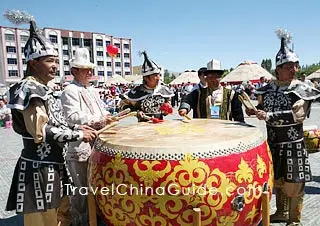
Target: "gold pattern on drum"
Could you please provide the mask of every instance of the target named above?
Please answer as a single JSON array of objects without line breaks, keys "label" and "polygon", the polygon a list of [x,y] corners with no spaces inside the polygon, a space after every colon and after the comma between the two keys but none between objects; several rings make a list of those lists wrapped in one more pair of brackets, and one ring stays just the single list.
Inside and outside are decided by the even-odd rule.
[{"label": "gold pattern on drum", "polygon": [[158,126],[154,128],[159,135],[169,135],[182,134],[193,133],[197,134],[201,133],[205,133],[206,131],[204,128],[204,127],[193,125],[188,124],[184,124],[178,127],[167,126],[163,125],[164,126]]},{"label": "gold pattern on drum", "polygon": [[[114,225],[123,225],[132,224],[140,226],[155,225],[171,225],[165,219],[173,220],[180,225],[189,226],[193,225],[194,214],[190,206],[201,208],[201,219],[203,225],[211,225],[214,221],[218,226],[227,225],[233,226],[239,218],[239,213],[235,211],[228,215],[222,214],[224,205],[228,200],[231,195],[225,192],[227,189],[231,194],[236,190],[237,185],[229,179],[233,178],[239,185],[249,181],[249,189],[261,188],[258,182],[253,181],[253,171],[245,160],[241,159],[236,172],[222,172],[217,168],[210,170],[209,166],[204,162],[187,154],[183,160],[174,163],[170,162],[161,165],[159,161],[144,161],[134,160],[133,169],[129,169],[121,155],[117,154],[114,158],[105,165],[102,166],[91,162],[91,183],[99,187],[111,186],[113,184],[131,184],[138,187],[139,185],[132,176],[135,174],[143,179],[144,186],[154,186],[158,188],[160,179],[166,179],[161,183],[160,187],[168,187],[169,184],[174,183],[178,185],[175,189],[180,190],[193,186],[198,187],[204,184],[208,187],[215,187],[219,193],[215,195],[208,194],[204,196],[199,194],[181,195],[177,196],[167,195],[160,196],[156,195],[120,195],[116,194],[107,196],[98,193],[96,198],[99,206],[105,217]],[[272,165],[270,165],[270,171],[267,172],[264,160],[258,154],[255,163],[260,177],[266,173],[272,174]],[[250,204],[254,199],[259,200],[261,196],[261,189],[260,192],[254,193],[250,196],[249,192],[245,192],[244,196],[246,205]],[[247,223],[252,223],[254,218],[259,214],[259,210],[254,205],[246,217]],[[151,207],[160,209],[161,215],[154,216]],[[158,165],[156,172],[152,169]],[[125,193],[128,188],[120,190]],[[271,182],[273,177],[269,175]],[[149,211],[141,211],[146,208]]]}]

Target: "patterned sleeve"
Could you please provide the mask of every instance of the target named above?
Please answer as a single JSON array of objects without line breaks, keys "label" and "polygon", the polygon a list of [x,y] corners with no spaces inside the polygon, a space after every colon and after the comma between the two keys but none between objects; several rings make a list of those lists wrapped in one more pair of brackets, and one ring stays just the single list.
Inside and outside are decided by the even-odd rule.
[{"label": "patterned sleeve", "polygon": [[34,139],[36,143],[40,143],[44,141],[44,140],[49,141],[55,140],[59,142],[73,141],[82,140],[83,136],[83,131],[74,131],[67,127],[62,126],[56,127],[47,124],[48,120],[48,116],[46,110],[42,101],[38,98],[34,98],[29,105],[25,110],[21,111],[22,115],[23,115],[27,130]]},{"label": "patterned sleeve", "polygon": [[276,125],[286,125],[291,124],[296,122],[294,121],[296,121],[292,110],[285,110],[285,111],[267,112],[266,122],[269,124]]}]

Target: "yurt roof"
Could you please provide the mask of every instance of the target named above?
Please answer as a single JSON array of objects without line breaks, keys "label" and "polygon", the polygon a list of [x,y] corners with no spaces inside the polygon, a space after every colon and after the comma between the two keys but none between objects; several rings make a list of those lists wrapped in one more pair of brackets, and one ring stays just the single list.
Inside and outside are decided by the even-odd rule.
[{"label": "yurt roof", "polygon": [[319,79],[320,77],[320,69],[316,71],[306,77],[306,79],[310,79],[308,80],[313,79]]},{"label": "yurt roof", "polygon": [[200,80],[199,80],[197,72],[194,70],[188,70],[182,73],[176,78],[172,81],[169,83],[172,85],[176,84],[189,83],[187,82],[194,83],[199,83]]},{"label": "yurt roof", "polygon": [[222,82],[234,82],[253,81],[257,81],[261,78],[259,77],[264,77],[267,79],[274,79],[274,76],[267,71],[254,61],[243,61],[245,62],[239,64],[236,68],[224,77],[221,81]]}]

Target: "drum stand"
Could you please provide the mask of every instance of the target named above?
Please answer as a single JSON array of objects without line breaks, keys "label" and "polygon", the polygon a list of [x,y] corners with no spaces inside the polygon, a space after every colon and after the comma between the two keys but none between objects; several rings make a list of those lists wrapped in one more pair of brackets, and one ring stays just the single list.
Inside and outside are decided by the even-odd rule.
[{"label": "drum stand", "polygon": [[88,203],[89,219],[89,225],[92,226],[97,226],[97,221],[96,208],[96,204],[94,195],[91,193],[89,193],[88,196]]},{"label": "drum stand", "polygon": [[270,201],[268,188],[267,183],[264,187],[264,189],[262,195],[262,226],[270,226]]},{"label": "drum stand", "polygon": [[195,213],[195,217],[194,226],[201,226],[201,209],[199,208],[193,208],[193,210]]}]

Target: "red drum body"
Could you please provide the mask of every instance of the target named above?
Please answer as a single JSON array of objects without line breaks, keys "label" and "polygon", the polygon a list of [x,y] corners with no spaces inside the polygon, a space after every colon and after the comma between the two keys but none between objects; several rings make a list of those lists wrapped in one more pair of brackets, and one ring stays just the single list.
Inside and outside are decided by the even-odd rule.
[{"label": "red drum body", "polygon": [[265,184],[271,192],[273,185],[273,169],[270,152],[261,132],[257,128],[229,121],[206,119],[196,119],[187,124],[180,121],[166,121],[160,124],[141,123],[125,127],[118,127],[118,133],[99,138],[95,145],[95,150],[90,158],[89,169],[89,180],[96,198],[97,204],[105,221],[108,225],[137,226],[170,226],[174,225],[193,226],[196,218],[193,208],[200,208],[202,226],[223,225],[257,225],[261,219],[261,195]]},{"label": "red drum body", "polygon": [[320,150],[320,131],[316,126],[314,127],[309,127],[311,128],[306,127],[304,130],[304,140],[306,147],[307,150],[309,154],[319,152]]}]

